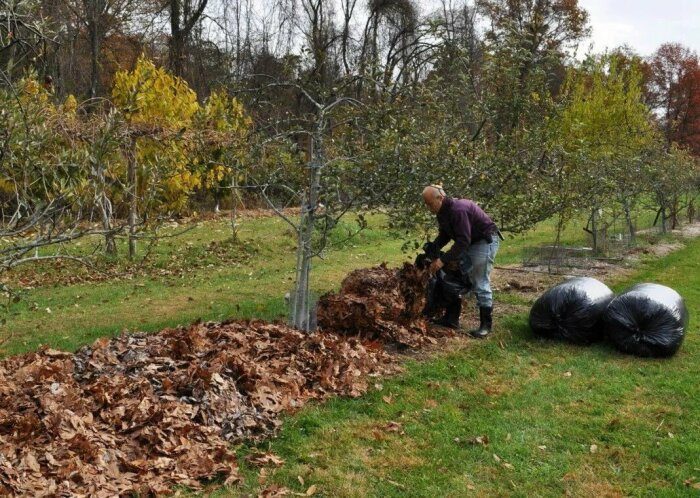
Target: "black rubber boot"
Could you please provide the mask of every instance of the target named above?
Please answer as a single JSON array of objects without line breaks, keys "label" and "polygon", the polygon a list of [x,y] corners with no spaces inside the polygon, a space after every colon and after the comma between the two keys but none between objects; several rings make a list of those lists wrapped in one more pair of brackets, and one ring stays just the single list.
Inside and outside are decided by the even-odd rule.
[{"label": "black rubber boot", "polygon": [[479,307],[480,315],[480,325],[478,329],[470,331],[471,336],[479,339],[486,338],[490,333],[492,329],[492,307]]},{"label": "black rubber boot", "polygon": [[459,320],[461,312],[461,308],[462,302],[460,298],[446,306],[446,310],[445,315],[441,318],[433,322],[434,324],[445,327],[457,330],[459,327]]}]

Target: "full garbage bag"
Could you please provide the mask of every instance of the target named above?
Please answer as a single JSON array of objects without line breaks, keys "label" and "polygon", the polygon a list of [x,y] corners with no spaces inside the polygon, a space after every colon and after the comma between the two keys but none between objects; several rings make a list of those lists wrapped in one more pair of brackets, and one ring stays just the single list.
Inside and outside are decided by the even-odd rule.
[{"label": "full garbage bag", "polygon": [[614,296],[612,291],[603,283],[595,279],[587,277],[575,277],[551,288],[538,298],[530,311],[529,320],[530,327],[536,335],[547,338],[563,340],[569,342],[581,344],[588,344],[603,338],[603,331],[601,320],[602,316]]},{"label": "full garbage bag", "polygon": [[635,286],[621,294],[610,303],[604,316],[605,331],[610,340],[620,351],[644,357],[668,357],[676,353],[683,341],[689,317],[683,298],[673,289],[659,284],[643,283]]},{"label": "full garbage bag", "polygon": [[[422,314],[428,317],[432,317],[450,303],[461,298],[470,292],[473,286],[469,275],[472,265],[471,258],[465,254],[459,261],[445,267],[430,277],[426,290],[426,305]],[[414,265],[420,269],[425,269],[429,267],[433,260],[444,255],[441,251],[430,252],[430,242],[424,246],[425,253],[418,255]]]}]

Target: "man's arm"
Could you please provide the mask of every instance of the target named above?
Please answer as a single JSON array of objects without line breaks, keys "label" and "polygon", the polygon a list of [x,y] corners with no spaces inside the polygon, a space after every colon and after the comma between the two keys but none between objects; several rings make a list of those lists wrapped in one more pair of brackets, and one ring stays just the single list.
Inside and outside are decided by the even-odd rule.
[{"label": "man's arm", "polygon": [[454,243],[450,249],[442,258],[444,264],[452,261],[459,260],[471,244],[471,222],[467,213],[463,211],[459,211],[455,213],[455,218],[452,220],[455,237]]},{"label": "man's arm", "polygon": [[450,237],[446,232],[441,229],[440,228],[438,235],[432,244],[437,250],[441,249],[449,242],[451,238]]}]

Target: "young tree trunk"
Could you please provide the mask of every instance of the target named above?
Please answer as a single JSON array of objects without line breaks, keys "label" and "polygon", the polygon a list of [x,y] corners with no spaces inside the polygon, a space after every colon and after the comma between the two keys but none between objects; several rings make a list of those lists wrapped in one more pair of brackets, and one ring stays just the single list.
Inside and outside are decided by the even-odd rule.
[{"label": "young tree trunk", "polygon": [[312,140],[312,152],[309,164],[309,186],[307,195],[301,211],[301,222],[299,228],[298,235],[296,283],[294,293],[294,298],[292,312],[292,325],[300,330],[311,331],[314,326],[312,318],[310,287],[310,276],[313,254],[312,239],[315,221],[315,212],[317,207],[320,188],[321,172],[324,165],[324,158],[322,144],[322,138],[323,120],[318,124]]},{"label": "young tree trunk", "polygon": [[130,203],[128,221],[129,235],[128,239],[129,255],[129,259],[132,260],[136,257],[136,228],[138,204],[137,174],[136,155],[136,139],[131,139],[131,150],[127,153],[128,161],[127,182],[130,193]]},{"label": "young tree trunk", "polygon": [[678,206],[679,204],[679,200],[677,196],[674,196],[672,200],[671,207],[670,217],[671,225],[671,230],[675,230],[678,226],[678,214],[680,210]]},{"label": "young tree trunk", "polygon": [[235,171],[232,177],[231,188],[231,203],[232,201],[231,210],[231,220],[232,240],[237,242],[238,238],[238,224],[237,220],[238,194],[236,173]]},{"label": "young tree trunk", "polygon": [[592,250],[595,255],[598,251],[598,243],[597,220],[597,209],[593,207],[591,214],[592,239]]},{"label": "young tree trunk", "polygon": [[667,219],[666,210],[665,206],[661,206],[661,233],[666,235],[667,231]]},{"label": "young tree trunk", "polygon": [[105,195],[102,200],[103,204],[102,214],[103,216],[103,228],[105,231],[105,254],[109,256],[116,256],[117,250],[116,240],[113,231],[112,233],[111,216],[111,203]]},{"label": "young tree trunk", "polygon": [[694,222],[695,218],[695,206],[694,201],[692,198],[688,203],[687,211],[687,215],[688,223],[691,224]]},{"label": "young tree trunk", "polygon": [[631,209],[630,205],[629,200],[625,197],[623,201],[623,206],[625,214],[625,217],[630,237],[630,245],[634,245],[636,242],[636,232],[633,221],[631,215]]},{"label": "young tree trunk", "polygon": [[115,237],[112,231],[112,205],[107,193],[104,168],[102,164],[97,165],[97,180],[99,184],[100,192],[99,191],[97,202],[102,220],[102,225],[105,232],[105,254],[109,256],[113,256],[117,254],[117,249]]}]

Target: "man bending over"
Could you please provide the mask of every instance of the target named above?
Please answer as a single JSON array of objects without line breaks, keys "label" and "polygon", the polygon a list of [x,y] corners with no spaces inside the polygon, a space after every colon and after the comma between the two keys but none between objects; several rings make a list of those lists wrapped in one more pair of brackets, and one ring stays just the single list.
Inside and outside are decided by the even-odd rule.
[{"label": "man bending over", "polygon": [[[439,258],[434,260],[430,268],[431,273],[435,273],[445,266],[450,267],[469,267],[468,274],[475,293],[480,313],[480,325],[478,329],[470,331],[470,335],[477,338],[484,338],[492,331],[492,320],[493,298],[490,283],[490,276],[499,244],[500,232],[489,216],[474,201],[447,197],[441,186],[428,186],[422,191],[423,200],[430,211],[436,215],[439,227],[439,234],[431,244],[433,252],[437,252],[449,242],[453,241],[451,248]],[[435,323],[458,330],[462,303],[461,296],[452,296],[446,300],[446,311],[444,317]],[[464,264],[466,258],[471,259],[470,263]]]}]

